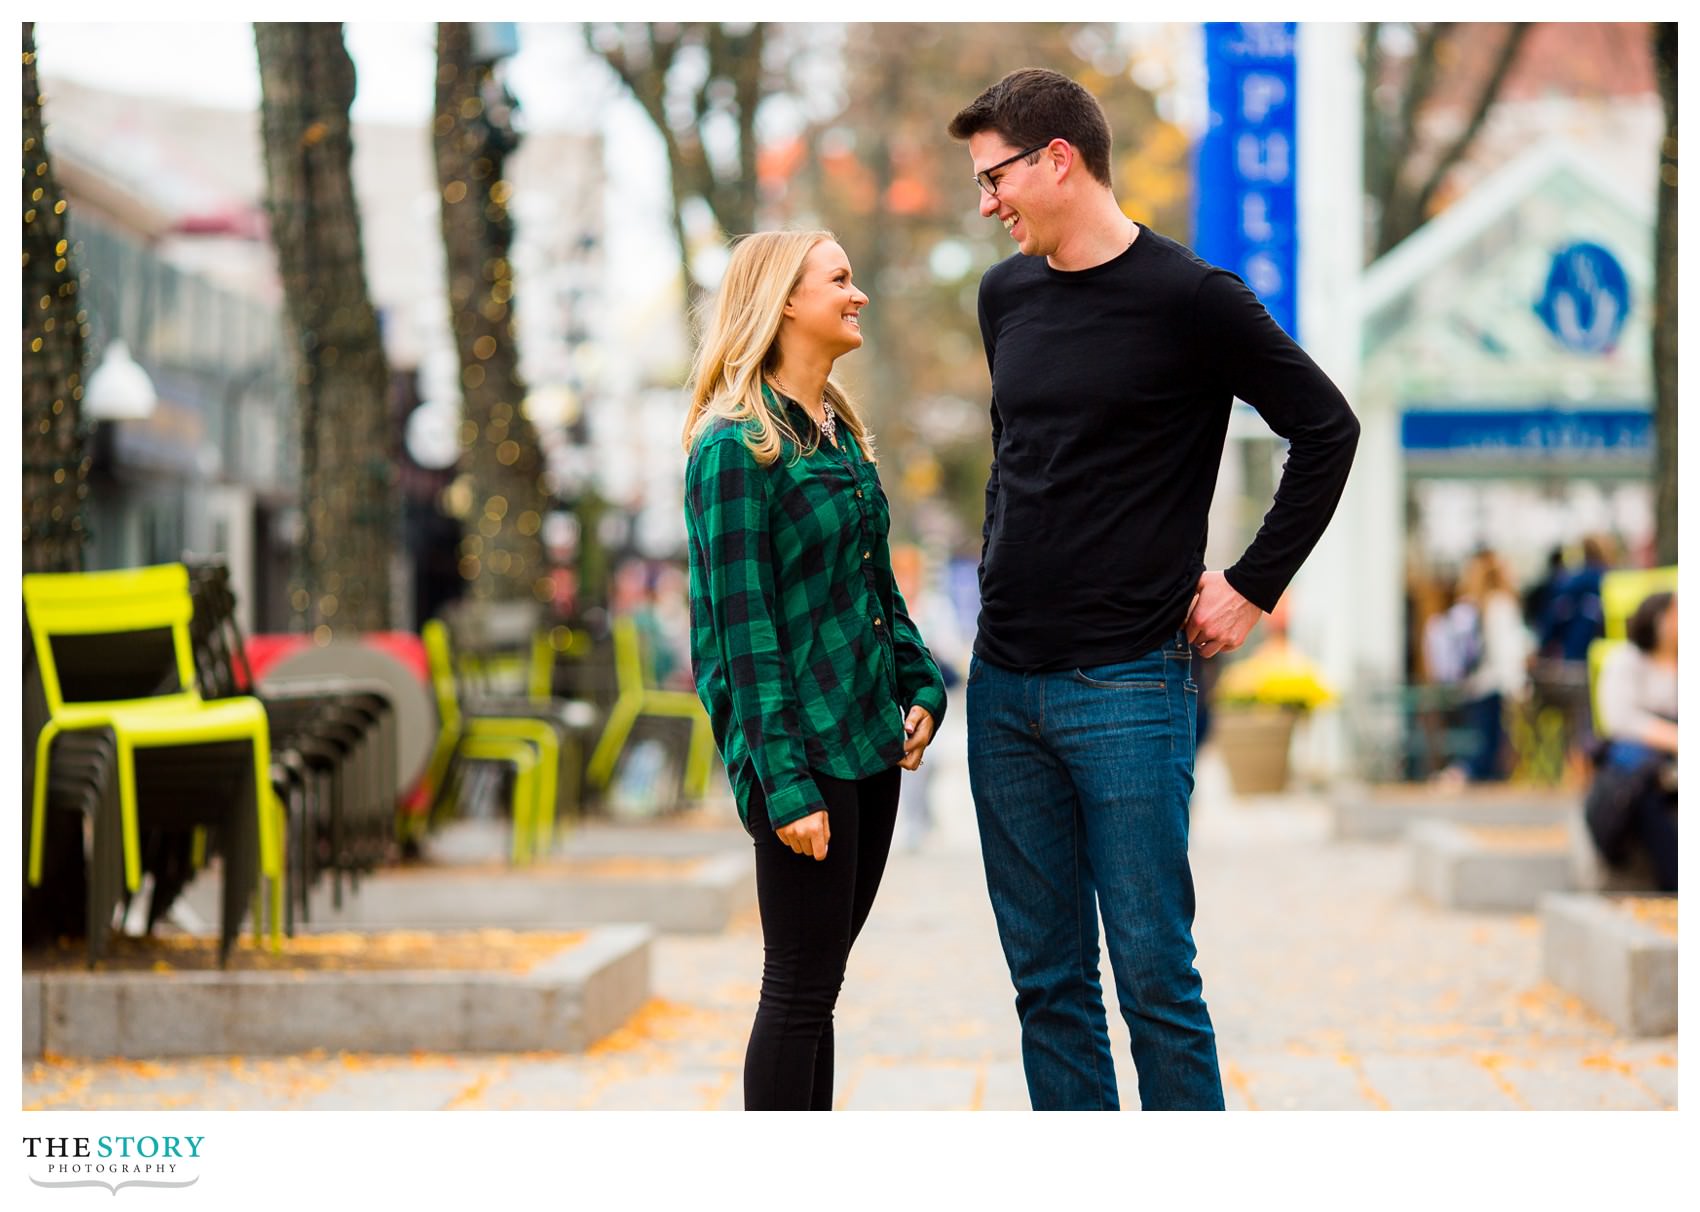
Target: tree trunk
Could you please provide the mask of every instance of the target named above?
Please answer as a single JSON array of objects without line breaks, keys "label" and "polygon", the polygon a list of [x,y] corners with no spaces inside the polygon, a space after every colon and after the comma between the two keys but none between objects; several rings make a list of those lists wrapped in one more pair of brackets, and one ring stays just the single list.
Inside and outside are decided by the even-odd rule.
[{"label": "tree trunk", "polygon": [[387,404],[388,370],[364,274],[359,215],[352,184],[349,108],[355,92],[354,70],[337,23],[255,23],[262,91],[261,115],[267,182],[266,206],[296,348],[301,442],[301,503],[305,525],[291,597],[298,624],[324,643],[337,631],[386,629],[391,623],[389,563],[397,544],[395,455]]},{"label": "tree trunk", "polygon": [[477,600],[548,598],[553,594],[540,533],[547,500],[543,461],[534,426],[522,410],[526,389],[519,370],[513,313],[512,221],[507,205],[511,190],[503,175],[504,162],[519,140],[508,119],[512,104],[488,65],[472,61],[469,24],[449,21],[438,25],[438,66],[434,139],[448,277],[451,324],[459,356],[464,407],[462,467],[471,484],[470,506],[464,514],[460,567]]},{"label": "tree trunk", "polygon": [[82,515],[88,465],[80,421],[85,352],[83,340],[87,314],[81,310],[66,229],[65,202],[55,182],[45,140],[31,23],[24,23],[22,39],[22,280],[22,508],[24,572],[81,570],[86,527]]},{"label": "tree trunk", "polygon": [[1655,294],[1652,339],[1654,390],[1655,476],[1655,549],[1658,564],[1675,564],[1678,558],[1677,341],[1677,142],[1677,23],[1657,23],[1653,36],[1655,65],[1665,118],[1665,133],[1660,153],[1655,244]]}]

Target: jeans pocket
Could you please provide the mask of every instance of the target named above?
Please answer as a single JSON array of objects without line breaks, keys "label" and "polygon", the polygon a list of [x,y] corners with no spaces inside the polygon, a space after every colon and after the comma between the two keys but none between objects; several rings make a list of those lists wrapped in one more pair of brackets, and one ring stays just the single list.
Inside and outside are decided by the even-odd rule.
[{"label": "jeans pocket", "polygon": [[1094,688],[1124,691],[1162,691],[1166,685],[1160,664],[1155,670],[1148,658],[1075,669],[1074,674],[1075,681]]}]

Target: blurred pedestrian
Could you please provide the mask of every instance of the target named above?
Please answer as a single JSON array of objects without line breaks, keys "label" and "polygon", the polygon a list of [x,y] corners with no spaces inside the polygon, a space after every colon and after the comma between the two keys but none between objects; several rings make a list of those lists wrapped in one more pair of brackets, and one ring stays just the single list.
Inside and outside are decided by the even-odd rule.
[{"label": "blurred pedestrian", "polygon": [[1539,650],[1544,657],[1575,663],[1585,663],[1589,645],[1603,634],[1604,620],[1601,587],[1603,576],[1618,563],[1618,551],[1616,541],[1607,534],[1590,534],[1583,539],[1583,565],[1558,581],[1549,598],[1539,636]]},{"label": "blurred pedestrian", "polygon": [[1460,691],[1465,679],[1480,661],[1480,624],[1474,604],[1459,597],[1459,580],[1448,571],[1442,571],[1430,579],[1425,599],[1429,609],[1423,624],[1421,644],[1424,679],[1428,684]]},{"label": "blurred pedestrian", "polygon": [[1520,605],[1505,563],[1496,552],[1486,549],[1477,552],[1466,565],[1459,589],[1459,605],[1467,611],[1468,636],[1463,640],[1462,699],[1463,718],[1474,737],[1474,748],[1463,764],[1470,781],[1499,781],[1505,777],[1505,713],[1508,705],[1520,704],[1527,694],[1530,645],[1522,620]]},{"label": "blurred pedestrian", "polygon": [[1538,580],[1526,588],[1522,597],[1523,617],[1528,628],[1538,635],[1541,631],[1553,598],[1568,572],[1562,546],[1554,546],[1549,552],[1544,570]]},{"label": "blurred pedestrian", "polygon": [[1532,672],[1536,694],[1541,701],[1555,705],[1563,714],[1568,742],[1569,761],[1583,765],[1595,744],[1594,720],[1590,705],[1587,653],[1592,642],[1604,633],[1604,613],[1601,589],[1604,574],[1618,563],[1616,542],[1607,534],[1590,534],[1582,540],[1583,565],[1561,576],[1549,598],[1536,637],[1537,655]]},{"label": "blurred pedestrian", "polygon": [[1421,775],[1448,787],[1460,787],[1469,781],[1468,764],[1459,754],[1456,736],[1472,733],[1464,709],[1466,699],[1465,682],[1479,667],[1482,651],[1480,616],[1474,603],[1460,598],[1458,578],[1447,568],[1424,580],[1422,599],[1426,615],[1422,623],[1420,641],[1422,682],[1426,688],[1416,701],[1418,722],[1426,747]]},{"label": "blurred pedestrian", "polygon": [[1677,748],[1678,660],[1678,615],[1675,594],[1664,592],[1649,595],[1631,616],[1626,629],[1629,642],[1613,647],[1602,666],[1597,691],[1599,733],[1604,743],[1587,806],[1588,823],[1596,845],[1608,862],[1621,865],[1635,839],[1646,850],[1660,891],[1677,892],[1677,811],[1675,776]]},{"label": "blurred pedestrian", "polygon": [[[1238,648],[1286,587],[1332,517],[1353,457],[1359,425],[1337,389],[1237,277],[1123,215],[1111,186],[1111,134],[1101,106],[1082,86],[1057,72],[1027,68],[1002,78],[953,118],[948,133],[967,143],[984,217],[999,221],[1020,252],[988,269],[979,286],[979,320],[991,377],[992,463],[986,498],[979,629],[967,683],[970,770],[991,902],[1014,986],[1030,1100],[1035,1108],[1117,1109],[1119,1104],[1098,967],[1097,920],[1101,911],[1145,1109],[1224,1107],[1214,1033],[1194,961],[1194,892],[1186,853],[1196,710],[1190,644],[1207,659]],[[1227,572],[1203,569],[1207,516],[1235,396],[1250,402],[1292,448],[1275,502],[1250,550]]]},{"label": "blurred pedestrian", "polygon": [[745,1058],[746,1109],[831,1110],[834,1068],[833,1013],[851,947],[868,915],[890,851],[902,769],[917,770],[946,708],[942,679],[893,582],[888,539],[890,520],[871,435],[858,409],[830,375],[836,358],[862,346],[859,314],[870,300],[853,282],[848,256],[828,232],[762,232],[736,241],[692,370],[690,407],[684,430],[693,670],[746,828],[754,839],[758,899],[765,955],[760,998]]}]

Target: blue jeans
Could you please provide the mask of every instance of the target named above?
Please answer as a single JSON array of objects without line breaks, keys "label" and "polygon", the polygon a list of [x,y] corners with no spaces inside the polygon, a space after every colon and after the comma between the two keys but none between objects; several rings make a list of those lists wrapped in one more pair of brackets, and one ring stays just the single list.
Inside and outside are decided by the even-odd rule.
[{"label": "blue jeans", "polygon": [[1504,779],[1500,764],[1500,755],[1504,745],[1504,701],[1501,693],[1494,692],[1463,705],[1462,711],[1465,722],[1476,738],[1475,748],[1466,764],[1468,778],[1474,782],[1497,781]]},{"label": "blue jeans", "polygon": [[1100,979],[1097,920],[1101,910],[1121,1011],[1129,1029],[1143,1109],[1223,1109],[1224,1101],[1212,1027],[1193,960],[1194,891],[1188,860],[1188,803],[1193,784],[1197,692],[1184,633],[1134,661],[1074,670],[1019,674],[973,658],[967,686],[969,765],[990,898],[1013,981],[1030,1099],[1035,1109],[1118,1109],[1119,1103]]}]

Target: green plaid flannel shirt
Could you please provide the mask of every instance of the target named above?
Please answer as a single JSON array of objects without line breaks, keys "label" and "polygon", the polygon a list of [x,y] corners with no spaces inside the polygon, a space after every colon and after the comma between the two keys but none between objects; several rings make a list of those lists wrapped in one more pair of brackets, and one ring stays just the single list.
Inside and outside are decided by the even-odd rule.
[{"label": "green plaid flannel shirt", "polygon": [[[759,782],[774,828],[826,808],[810,770],[845,779],[864,778],[896,765],[903,758],[904,719],[910,706],[920,705],[941,725],[947,700],[941,675],[912,621],[892,575],[889,550],[890,510],[876,470],[845,431],[838,449],[823,441],[815,452],[800,455],[789,443],[773,465],[760,466],[742,438],[746,423],[722,421],[708,427],[688,457],[684,505],[689,545],[692,662],[698,693],[707,710],[746,828],[750,798]],[[786,399],[796,432],[810,434],[812,423],[801,407]]]}]

